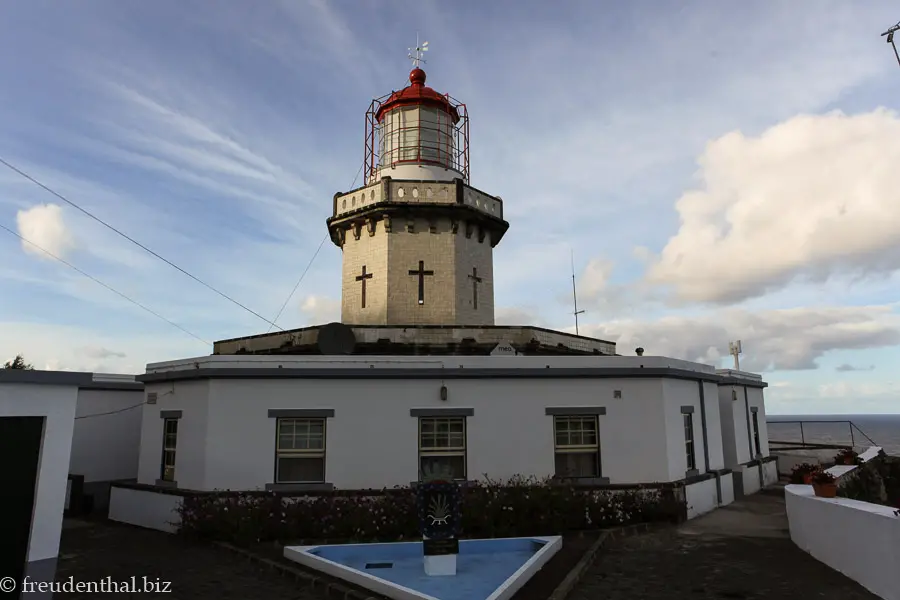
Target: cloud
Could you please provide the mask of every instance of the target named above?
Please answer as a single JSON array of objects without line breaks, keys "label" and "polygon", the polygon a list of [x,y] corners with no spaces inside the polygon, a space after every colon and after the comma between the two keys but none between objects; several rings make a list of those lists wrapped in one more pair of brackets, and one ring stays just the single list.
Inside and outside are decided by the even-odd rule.
[{"label": "cloud", "polygon": [[755,136],[746,136],[737,130],[710,142],[699,159],[701,188],[684,193],[675,205],[682,223],[645,275],[648,282],[672,287],[678,300],[726,304],[761,296],[798,280],[821,282],[840,275],[859,277],[890,274],[900,269],[900,194],[896,174],[900,158],[900,119],[894,111],[880,109],[851,117],[840,112],[817,116],[798,115]]},{"label": "cloud", "polygon": [[719,365],[728,356],[728,341],[742,339],[743,353],[740,358],[741,369],[749,371],[802,370],[818,368],[817,360],[831,350],[854,350],[892,346],[900,343],[900,319],[889,306],[866,306],[860,307],[807,308],[768,310],[725,309],[697,316],[668,316],[652,321],[620,320],[598,325],[582,325],[582,334],[617,341],[619,354],[631,354],[636,347],[644,347],[647,355],[673,357]]},{"label": "cloud", "polygon": [[[201,352],[197,343],[181,335],[177,331],[161,335],[151,335],[137,331],[119,332],[115,331],[99,332],[95,329],[56,323],[0,321],[0,355],[2,363],[20,353],[38,369],[111,373],[143,373],[147,363],[208,354],[211,349]],[[127,353],[109,350],[111,348],[129,348]]]},{"label": "cloud", "polygon": [[333,322],[340,321],[341,311],[341,301],[326,297],[313,295],[309,295],[303,301],[299,310],[307,316],[308,324],[323,324]]},{"label": "cloud", "polygon": [[86,347],[81,349],[82,353],[89,358],[98,359],[104,359],[113,357],[118,358],[127,358],[127,353],[111,350],[101,347]]},{"label": "cloud", "polygon": [[835,368],[836,371],[841,372],[867,371],[871,371],[875,369],[875,365],[863,366],[854,366],[846,363],[840,365]]},{"label": "cloud", "polygon": [[74,239],[63,218],[63,212],[61,207],[55,204],[43,204],[24,210],[18,210],[17,215],[17,223],[18,233],[29,242],[22,240],[22,249],[27,253],[46,259],[51,259],[46,254],[36,247],[37,246],[62,259],[75,245]]},{"label": "cloud", "polygon": [[520,307],[495,307],[495,324],[502,326],[539,326],[542,320],[536,312],[528,308]]}]

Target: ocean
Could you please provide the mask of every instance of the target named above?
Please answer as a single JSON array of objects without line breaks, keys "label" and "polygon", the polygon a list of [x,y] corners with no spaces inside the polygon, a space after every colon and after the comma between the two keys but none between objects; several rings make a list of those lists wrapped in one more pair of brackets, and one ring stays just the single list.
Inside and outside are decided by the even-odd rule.
[{"label": "ocean", "polygon": [[796,421],[804,421],[802,428],[803,438],[806,442],[844,444],[848,445],[852,444],[856,447],[881,446],[887,454],[900,457],[900,414],[886,415],[766,415],[769,440],[796,442],[801,441],[801,427]]}]

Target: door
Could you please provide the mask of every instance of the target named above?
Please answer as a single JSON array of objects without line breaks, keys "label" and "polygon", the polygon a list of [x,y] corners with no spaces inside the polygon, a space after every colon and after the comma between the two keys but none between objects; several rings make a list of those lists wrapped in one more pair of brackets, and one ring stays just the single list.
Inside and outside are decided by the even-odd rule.
[{"label": "door", "polygon": [[0,541],[0,579],[13,576],[20,583],[24,575],[33,517],[37,478],[44,427],[44,417],[0,417],[0,456],[7,457],[0,482],[0,504],[5,516],[4,534]]}]

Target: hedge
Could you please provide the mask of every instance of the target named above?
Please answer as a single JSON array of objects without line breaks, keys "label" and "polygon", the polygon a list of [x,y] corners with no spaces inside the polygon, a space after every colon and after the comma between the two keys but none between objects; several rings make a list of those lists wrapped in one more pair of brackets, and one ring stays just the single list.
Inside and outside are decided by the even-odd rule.
[{"label": "hedge", "polygon": [[[354,494],[340,493],[290,496],[274,493],[212,494],[185,497],[178,512],[181,518],[179,534],[207,540],[224,541],[240,545],[274,541],[285,543],[319,543],[384,542],[420,539],[415,503],[415,488],[394,488]],[[626,490],[592,489],[560,484],[549,480],[517,477],[505,482],[483,481],[463,488],[461,538],[482,538],[554,535],[583,530],[592,530],[644,522],[673,522],[683,518],[686,505],[676,489],[643,488]]]}]

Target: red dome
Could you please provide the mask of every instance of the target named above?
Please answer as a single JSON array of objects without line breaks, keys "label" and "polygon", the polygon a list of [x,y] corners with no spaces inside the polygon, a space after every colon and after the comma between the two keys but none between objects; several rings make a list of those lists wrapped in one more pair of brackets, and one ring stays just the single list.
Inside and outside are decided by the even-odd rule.
[{"label": "red dome", "polygon": [[404,106],[428,105],[440,108],[449,113],[454,123],[460,119],[457,109],[452,105],[447,96],[442,95],[431,88],[425,86],[426,76],[425,72],[419,68],[415,68],[409,73],[410,85],[399,91],[393,92],[389,97],[379,108],[375,116],[379,123],[386,112]]}]

